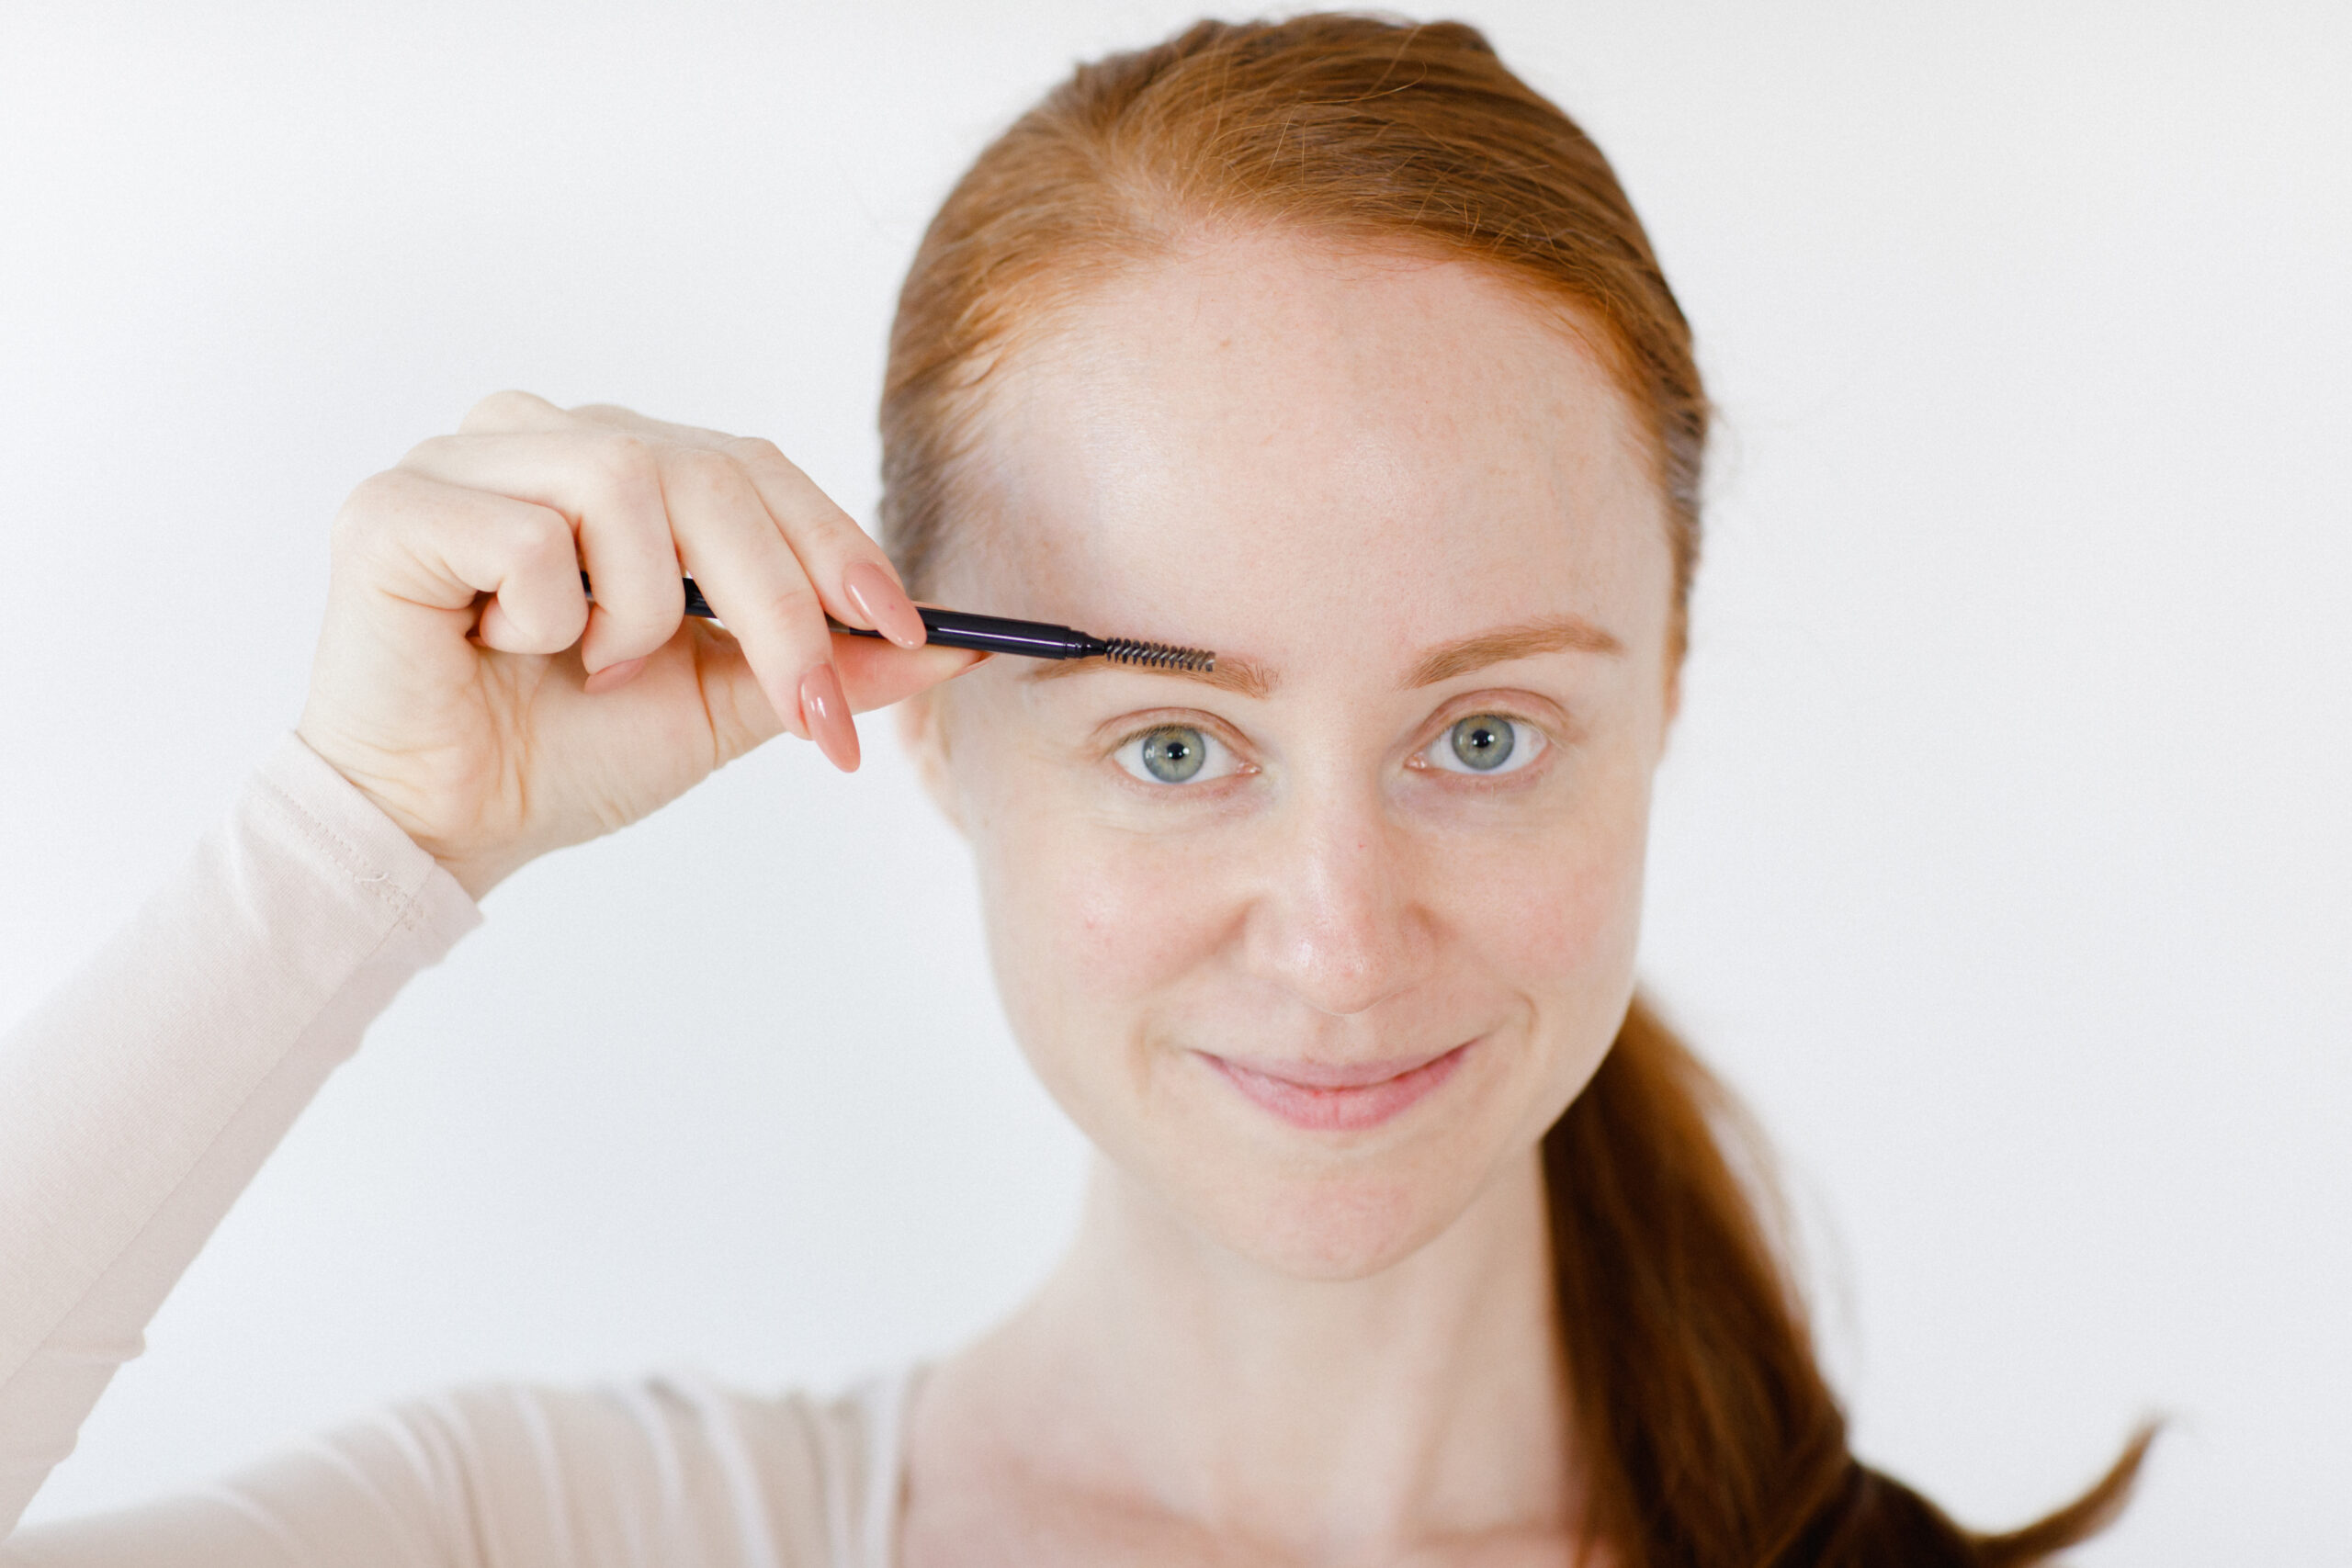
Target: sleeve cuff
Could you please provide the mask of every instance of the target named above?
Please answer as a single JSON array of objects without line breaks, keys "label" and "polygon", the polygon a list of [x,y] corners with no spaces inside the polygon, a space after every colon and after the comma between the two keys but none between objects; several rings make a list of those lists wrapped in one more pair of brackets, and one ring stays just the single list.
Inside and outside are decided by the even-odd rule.
[{"label": "sleeve cuff", "polygon": [[400,929],[419,942],[415,957],[420,966],[436,963],[458,939],[482,922],[481,909],[462,886],[385,813],[290,730],[256,771],[257,797],[355,887],[385,902]]}]

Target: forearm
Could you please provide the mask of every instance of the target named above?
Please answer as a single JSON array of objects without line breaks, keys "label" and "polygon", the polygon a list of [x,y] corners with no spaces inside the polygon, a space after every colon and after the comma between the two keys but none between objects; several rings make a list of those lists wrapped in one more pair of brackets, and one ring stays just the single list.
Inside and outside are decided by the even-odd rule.
[{"label": "forearm", "polygon": [[117,1366],[140,1351],[144,1325],[288,1127],[400,987],[480,919],[471,900],[424,852],[300,742],[289,738],[248,784],[231,815],[133,922],[62,989],[0,1042],[0,1534],[5,1534],[59,1459]]}]

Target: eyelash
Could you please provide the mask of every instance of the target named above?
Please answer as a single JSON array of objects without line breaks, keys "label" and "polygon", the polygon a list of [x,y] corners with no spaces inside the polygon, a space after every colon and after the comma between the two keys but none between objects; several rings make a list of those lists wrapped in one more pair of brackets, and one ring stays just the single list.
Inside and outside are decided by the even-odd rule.
[{"label": "eyelash", "polygon": [[[1158,790],[1180,789],[1193,784],[1213,783],[1246,771],[1231,745],[1206,725],[1171,721],[1152,725],[1129,734],[1114,747],[1111,757],[1128,774],[1141,784]],[[1198,738],[1205,750],[1196,773],[1179,781],[1153,777],[1144,761],[1145,747],[1156,737],[1178,733]]]},{"label": "eyelash", "polygon": [[[1484,707],[1459,711],[1408,758],[1405,766],[1422,773],[1443,773],[1473,781],[1505,779],[1534,768],[1556,742],[1542,725],[1515,714]],[[1256,770],[1241,760],[1235,746],[1208,724],[1172,719],[1131,731],[1114,746],[1110,759],[1136,782],[1157,791],[1170,791],[1216,782]],[[1511,742],[1504,761],[1491,770],[1453,766],[1439,759],[1440,749],[1450,747],[1455,728],[1469,719],[1495,719],[1511,727]],[[1145,749],[1154,738],[1177,732],[1198,738],[1205,752],[1195,773],[1176,781],[1152,775],[1145,761]]]},{"label": "eyelash", "polygon": [[[1409,758],[1407,765],[1421,772],[1447,773],[1476,780],[1504,778],[1523,773],[1538,764],[1552,745],[1552,738],[1536,723],[1510,713],[1487,708],[1474,708],[1446,720],[1442,729]],[[1502,760],[1490,769],[1453,766],[1441,759],[1449,751],[1454,732],[1463,725],[1476,719],[1494,719],[1510,727],[1510,737]]]}]

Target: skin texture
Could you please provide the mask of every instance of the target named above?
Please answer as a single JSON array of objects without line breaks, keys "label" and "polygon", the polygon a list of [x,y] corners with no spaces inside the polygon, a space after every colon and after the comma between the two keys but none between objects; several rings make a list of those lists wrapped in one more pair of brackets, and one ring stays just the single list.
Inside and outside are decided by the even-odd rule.
[{"label": "skin texture", "polygon": [[[1468,265],[1336,252],[1280,233],[1222,233],[1106,282],[1030,335],[992,380],[941,602],[1219,650],[1218,682],[827,637],[822,617],[903,633],[913,613],[875,547],[771,445],[503,393],[356,492],[337,522],[334,580],[300,734],[478,895],[534,855],[623,826],[786,728],[854,763],[847,710],[895,702],[925,780],[973,846],[1003,1002],[1035,1069],[1101,1151],[1080,1235],[1035,1299],[923,1381],[909,1430],[908,1564],[1589,1563],[1553,1307],[1537,1141],[1597,1067],[1631,995],[1650,789],[1674,707],[1665,515],[1625,406],[1568,318]],[[1447,762],[1455,721],[1482,714],[1516,736],[1510,770],[1476,775]],[[1199,775],[1174,786],[1132,773],[1139,736],[1172,726],[1206,754]],[[1434,1058],[1409,1106],[1303,1125],[1268,1104],[1362,1105]],[[679,572],[693,573],[729,629],[680,620]]]},{"label": "skin texture", "polygon": [[[1071,674],[1001,660],[902,710],[926,778],[976,853],[995,969],[1014,1032],[1041,1078],[1102,1152],[1080,1236],[1059,1271],[1012,1321],[933,1373],[916,1407],[910,1447],[909,1563],[1570,1562],[1580,1517],[1547,1274],[1537,1141],[1597,1067],[1631,994],[1651,781],[1671,721],[1670,562],[1661,501],[1620,394],[1561,315],[1465,264],[1337,254],[1293,236],[1216,236],[1102,287],[1020,348],[992,383],[963,528],[935,592],[942,601],[1219,650],[1224,684],[1096,665]],[[1298,1127],[1241,1091],[1218,1059],[1297,1078],[1410,1065],[1466,1043],[1442,1084],[1375,1126]],[[1483,713],[1513,718],[1525,767],[1487,777],[1443,768],[1453,721]],[[1183,726],[1207,740],[1202,773],[1181,785],[1136,776],[1135,735]],[[1479,638],[1575,617],[1585,643],[1481,662]]]},{"label": "skin texture", "polygon": [[[353,492],[335,520],[328,606],[298,733],[478,897],[534,856],[626,827],[780,730],[816,739],[840,767],[858,765],[851,711],[888,704],[972,666],[972,655],[922,648],[921,623],[882,552],[771,443],[654,421],[616,407],[562,410],[526,392],[483,399],[455,434],[430,439]],[[681,573],[695,576],[729,630],[684,619]],[[830,635],[825,616],[885,633],[889,642]],[[593,606],[582,590],[583,568],[596,585]]]}]

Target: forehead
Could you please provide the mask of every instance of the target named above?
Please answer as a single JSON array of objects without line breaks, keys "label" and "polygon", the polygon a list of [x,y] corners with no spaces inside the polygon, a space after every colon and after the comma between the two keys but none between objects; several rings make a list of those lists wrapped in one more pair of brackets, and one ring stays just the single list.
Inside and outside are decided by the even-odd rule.
[{"label": "forehead", "polygon": [[[1382,605],[1385,637],[1431,641],[1458,628],[1448,602],[1477,597],[1489,621],[1594,608],[1611,595],[1646,590],[1666,557],[1665,525],[1645,456],[1623,397],[1569,320],[1482,267],[1395,254],[1345,255],[1298,238],[1261,233],[1205,242],[1125,271],[1062,309],[1001,367],[980,417],[967,536],[947,563],[953,591],[1014,613],[1077,622],[1117,613],[1130,635],[1245,639],[1269,612],[1296,616],[1312,605]],[[1178,596],[1183,614],[1133,617]]]}]

